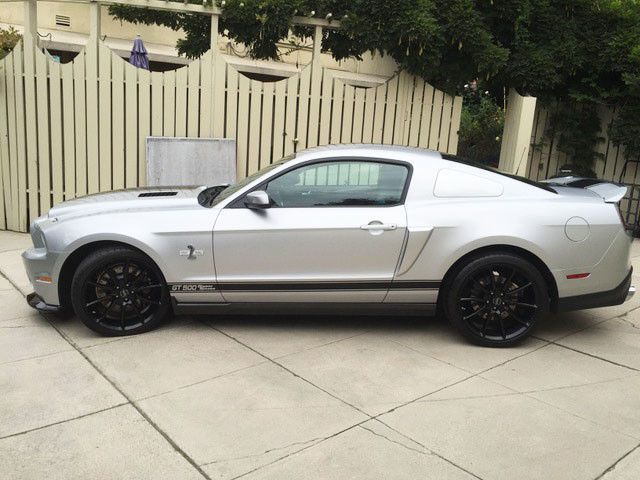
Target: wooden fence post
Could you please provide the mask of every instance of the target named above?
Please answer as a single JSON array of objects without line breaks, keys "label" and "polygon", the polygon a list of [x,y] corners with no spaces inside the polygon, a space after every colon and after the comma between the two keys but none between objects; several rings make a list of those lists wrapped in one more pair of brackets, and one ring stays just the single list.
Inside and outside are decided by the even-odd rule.
[{"label": "wooden fence post", "polygon": [[224,123],[223,113],[225,108],[220,103],[221,97],[216,98],[215,92],[220,89],[224,90],[225,77],[224,64],[221,60],[218,46],[219,24],[219,15],[212,14],[210,20],[211,29],[210,34],[210,45],[211,55],[208,60],[203,57],[204,61],[210,62],[209,68],[205,71],[210,74],[210,86],[208,107],[210,111],[208,125],[206,125],[206,137],[213,138],[218,134],[222,137],[222,127]]},{"label": "wooden fence post", "polygon": [[[314,33],[313,42],[311,73],[311,80],[309,96],[309,113],[306,131],[301,134],[306,136],[304,143],[304,148],[318,146],[319,132],[320,127],[319,123],[321,96],[322,73],[321,56],[322,27],[316,25]],[[299,132],[298,137],[302,137]]]},{"label": "wooden fence post", "polygon": [[25,37],[31,37],[37,39],[37,0],[23,0],[24,8],[24,33]]},{"label": "wooden fence post", "polygon": [[101,7],[99,3],[93,1],[90,5],[90,40],[97,43],[101,35]]},{"label": "wooden fence post", "polygon": [[313,45],[312,60],[315,65],[320,65],[321,46],[322,36],[322,27],[317,25],[314,32]]},{"label": "wooden fence post", "polygon": [[219,16],[215,14],[211,14],[211,22],[210,43],[210,47],[215,58],[218,53],[217,43],[219,30],[218,26],[219,24]]},{"label": "wooden fence post", "polygon": [[[29,221],[35,219],[40,215],[39,204],[37,128],[33,127],[37,124],[36,96],[35,81],[35,51],[37,47],[37,4],[35,0],[24,0],[24,7],[25,24],[24,47],[24,107],[25,123],[26,153],[27,179],[26,184],[28,191],[28,208],[26,212],[20,211],[20,229],[26,229]],[[18,102],[15,107],[21,108]],[[16,78],[17,83],[21,80]]]},{"label": "wooden fence post", "polygon": [[528,169],[529,155],[529,151],[536,105],[536,97],[525,97],[518,94],[515,89],[511,89],[508,97],[499,163],[499,169],[508,173],[525,176]]},{"label": "wooden fence post", "polygon": [[86,141],[87,189],[87,193],[91,194],[100,191],[100,160],[99,133],[100,107],[98,86],[99,78],[99,57],[101,25],[100,12],[101,7],[99,3],[93,1],[90,5],[90,33],[85,55],[86,101]]}]

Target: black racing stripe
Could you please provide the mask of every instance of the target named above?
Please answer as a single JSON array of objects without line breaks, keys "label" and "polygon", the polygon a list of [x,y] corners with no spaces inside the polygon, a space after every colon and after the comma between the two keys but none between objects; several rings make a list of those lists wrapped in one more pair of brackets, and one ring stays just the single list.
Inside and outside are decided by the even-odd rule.
[{"label": "black racing stripe", "polygon": [[436,289],[440,288],[441,282],[439,281],[393,281],[389,288],[392,289]]},{"label": "black racing stripe", "polygon": [[376,290],[387,289],[389,282],[385,281],[381,282],[286,282],[264,283],[257,282],[241,283],[222,283],[218,284],[220,289],[224,291],[289,291],[312,290]]},{"label": "black racing stripe", "polygon": [[323,282],[278,282],[270,283],[252,282],[242,283],[230,282],[218,284],[218,288],[223,291],[307,291],[330,290],[360,290],[417,289],[438,289],[441,283],[437,281],[397,281],[395,282],[387,281],[337,282],[331,281],[325,281]]}]

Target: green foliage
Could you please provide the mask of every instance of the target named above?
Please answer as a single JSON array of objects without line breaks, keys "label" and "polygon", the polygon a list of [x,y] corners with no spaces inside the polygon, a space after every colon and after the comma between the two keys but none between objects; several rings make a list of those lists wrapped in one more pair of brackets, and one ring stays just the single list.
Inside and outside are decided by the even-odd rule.
[{"label": "green foliage", "polygon": [[627,158],[636,160],[640,160],[640,100],[634,98],[634,100],[622,106],[616,116],[609,129],[609,139],[617,146],[624,146]]},{"label": "green foliage", "polygon": [[287,38],[292,27],[291,20],[299,8],[303,8],[304,2],[300,0],[229,0],[223,10],[221,22],[229,32],[233,32],[230,36],[237,42],[245,44],[248,48],[251,55],[258,58],[267,58],[276,59],[278,55],[277,41]]},{"label": "green foliage", "polygon": [[[640,4],[635,0],[408,0],[274,0],[216,0],[222,11],[220,30],[226,31],[229,38],[247,45],[256,58],[274,58],[278,56],[277,43],[288,39],[294,16],[330,17],[341,22],[343,29],[324,29],[323,48],[337,59],[359,57],[367,51],[393,56],[401,67],[424,78],[437,87],[451,92],[462,91],[462,85],[476,77],[495,87],[514,87],[521,93],[543,97],[615,102],[632,90],[640,97]],[[180,53],[197,57],[208,49],[209,18],[193,14],[173,13],[123,5],[110,6],[110,12],[115,18],[136,23],[155,24],[186,32],[178,46]],[[294,28],[297,34],[311,35],[310,28]],[[187,0],[198,5],[200,0]]]},{"label": "green foliage", "polygon": [[476,87],[465,85],[459,135],[458,154],[465,158],[489,165],[497,165],[499,158],[502,134],[504,123],[504,111],[487,92],[484,92]]},{"label": "green foliage", "polygon": [[601,130],[601,121],[595,105],[591,103],[580,103],[574,102],[570,104],[566,103],[559,104],[552,114],[549,130],[546,134],[556,142],[557,150],[566,154],[575,172],[587,176],[595,176],[593,169],[596,160],[604,158],[603,154],[596,151],[597,146],[605,140],[600,134]]},{"label": "green foliage", "polygon": [[0,28],[0,59],[4,58],[15,46],[21,39],[22,37],[12,26],[7,29]]},{"label": "green foliage", "polygon": [[[322,47],[337,59],[358,58],[367,51],[390,56],[404,69],[451,93],[463,91],[462,85],[475,78],[484,82],[491,91],[514,88],[521,93],[537,96],[543,101],[575,101],[582,105],[638,105],[640,101],[640,0],[394,0],[224,0],[216,0],[223,12],[219,27],[229,38],[247,45],[251,54],[259,58],[277,58],[277,43],[288,40],[294,15],[330,18],[341,21],[343,29],[324,29]],[[161,25],[186,32],[178,45],[179,52],[194,58],[209,49],[209,19],[204,16],[156,11],[121,5],[110,6],[111,14],[124,21]],[[573,157],[594,158],[576,147],[576,141],[568,138],[579,131],[569,125],[564,142]],[[638,156],[640,151],[631,138],[624,138],[627,154]],[[309,28],[295,27],[294,33],[307,36],[312,33]],[[640,123],[640,119],[619,120],[625,125]],[[597,135],[585,143],[597,145]],[[186,0],[191,3],[202,3],[198,0]]]}]

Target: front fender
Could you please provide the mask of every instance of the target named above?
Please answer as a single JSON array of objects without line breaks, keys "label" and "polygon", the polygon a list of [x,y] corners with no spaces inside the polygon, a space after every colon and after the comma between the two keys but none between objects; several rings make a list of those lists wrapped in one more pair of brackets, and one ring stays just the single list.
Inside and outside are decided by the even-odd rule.
[{"label": "front fender", "polygon": [[[213,261],[212,227],[218,212],[210,209],[201,208],[181,211],[179,215],[163,211],[147,211],[92,215],[47,224],[43,232],[46,239],[47,249],[56,254],[56,260],[52,273],[53,279],[58,279],[63,267],[72,254],[79,249],[98,242],[112,242],[133,247],[148,255],[157,265],[163,273],[168,283],[181,282],[215,282],[215,271]],[[196,258],[188,258],[180,254],[191,245],[200,253]]]},{"label": "front fender", "polygon": [[103,232],[91,234],[78,238],[67,246],[63,251],[59,253],[53,274],[57,279],[64,264],[73,253],[90,244],[110,242],[122,244],[133,247],[141,251],[150,257],[164,273],[167,269],[167,264],[158,251],[150,247],[150,245],[130,235],[126,235],[121,233],[106,233]]}]

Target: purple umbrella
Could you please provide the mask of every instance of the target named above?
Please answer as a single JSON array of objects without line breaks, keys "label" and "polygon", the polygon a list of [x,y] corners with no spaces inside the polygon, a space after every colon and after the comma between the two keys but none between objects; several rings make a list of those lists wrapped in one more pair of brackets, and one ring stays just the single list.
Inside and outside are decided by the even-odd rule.
[{"label": "purple umbrella", "polygon": [[129,58],[129,63],[139,68],[149,70],[149,61],[147,55],[147,51],[139,35],[138,35],[134,42],[130,57]]}]

